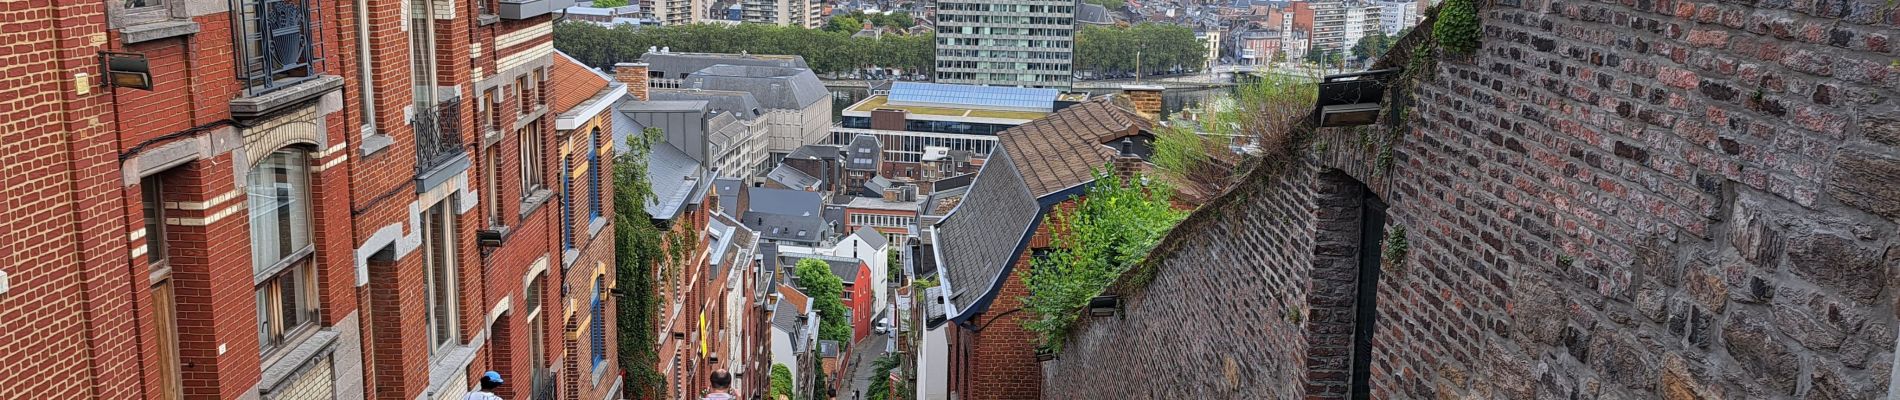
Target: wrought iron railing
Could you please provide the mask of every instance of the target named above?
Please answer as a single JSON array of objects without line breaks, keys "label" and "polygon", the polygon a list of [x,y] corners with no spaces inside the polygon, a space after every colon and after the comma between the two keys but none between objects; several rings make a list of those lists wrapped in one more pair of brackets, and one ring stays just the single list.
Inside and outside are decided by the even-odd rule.
[{"label": "wrought iron railing", "polygon": [[533,378],[530,398],[533,400],[551,400],[556,398],[556,381],[549,372],[538,371]]},{"label": "wrought iron railing", "polygon": [[417,158],[416,173],[420,176],[454,159],[465,152],[460,133],[459,104],[461,100],[457,97],[442,101],[431,106],[418,105],[412,124],[415,138]]},{"label": "wrought iron railing", "polygon": [[240,27],[239,49],[242,59],[240,71],[252,96],[287,86],[318,75],[319,53],[312,28],[316,23],[320,10],[311,3],[315,0],[240,0],[243,12],[237,23]]}]

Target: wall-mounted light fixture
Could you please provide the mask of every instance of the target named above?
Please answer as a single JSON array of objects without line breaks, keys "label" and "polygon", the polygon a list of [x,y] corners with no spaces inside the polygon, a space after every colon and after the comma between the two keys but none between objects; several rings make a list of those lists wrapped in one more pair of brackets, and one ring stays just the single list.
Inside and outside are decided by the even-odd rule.
[{"label": "wall-mounted light fixture", "polygon": [[100,52],[103,68],[107,77],[106,81],[109,86],[147,90],[153,90],[153,82],[150,72],[148,59],[141,53],[119,52]]},{"label": "wall-mounted light fixture", "polygon": [[1090,317],[1100,317],[1121,316],[1122,312],[1122,301],[1118,296],[1112,295],[1103,295],[1092,298],[1088,304]]},{"label": "wall-mounted light fixture", "polygon": [[1397,68],[1326,76],[1319,85],[1316,106],[1317,118],[1321,127],[1340,127],[1370,125],[1377,122],[1383,108],[1381,104],[1390,80],[1401,70]]}]

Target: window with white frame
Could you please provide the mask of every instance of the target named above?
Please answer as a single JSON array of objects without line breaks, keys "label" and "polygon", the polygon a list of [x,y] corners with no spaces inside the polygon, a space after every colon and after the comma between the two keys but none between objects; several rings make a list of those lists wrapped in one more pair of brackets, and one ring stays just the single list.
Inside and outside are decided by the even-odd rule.
[{"label": "window with white frame", "polygon": [[316,276],[310,259],[314,249],[311,239],[309,152],[295,149],[282,149],[267,155],[248,171],[246,184],[254,275],[260,349],[265,354],[271,354],[315,325],[317,306],[314,292]]},{"label": "window with white frame", "polygon": [[[515,135],[519,139],[521,186],[521,194],[524,199],[530,197],[539,191],[545,189],[543,163],[543,152],[542,139],[537,129],[523,129]],[[531,128],[537,124],[528,124]]]},{"label": "window with white frame", "polygon": [[426,210],[423,218],[422,227],[425,285],[428,331],[431,354],[437,354],[442,349],[455,343],[458,339],[457,322],[460,295],[457,291],[456,256],[455,214],[450,208],[459,201],[451,196]]}]

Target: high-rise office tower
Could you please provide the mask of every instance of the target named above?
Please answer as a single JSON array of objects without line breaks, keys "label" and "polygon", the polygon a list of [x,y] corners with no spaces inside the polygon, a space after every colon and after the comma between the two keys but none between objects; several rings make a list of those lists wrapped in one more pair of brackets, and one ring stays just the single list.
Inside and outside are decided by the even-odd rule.
[{"label": "high-rise office tower", "polygon": [[940,83],[1012,86],[1068,89],[1071,85],[1075,2],[1067,0],[946,0],[937,2],[936,81]]}]

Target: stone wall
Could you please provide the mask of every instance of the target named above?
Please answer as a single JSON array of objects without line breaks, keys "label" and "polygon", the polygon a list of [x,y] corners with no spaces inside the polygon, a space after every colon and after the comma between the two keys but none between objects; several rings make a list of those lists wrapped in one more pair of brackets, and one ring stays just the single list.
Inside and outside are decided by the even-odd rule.
[{"label": "stone wall", "polygon": [[1320,229],[1354,205],[1326,199],[1349,176],[1388,205],[1386,230],[1406,229],[1410,250],[1380,270],[1370,372],[1372,398],[1872,398],[1888,396],[1894,356],[1900,242],[1893,238],[1900,212],[1900,68],[1892,41],[1900,13],[1881,0],[1723,2],[1499,0],[1481,8],[1484,42],[1475,56],[1442,55],[1404,96],[1413,100],[1403,128],[1369,127],[1319,132],[1299,148],[1304,157],[1283,167],[1257,170],[1241,188],[1205,206],[1157,249],[1151,282],[1131,277],[1110,291],[1127,297],[1126,319],[1086,318],[1058,360],[1043,363],[1045,397],[1108,398],[1131,394],[1248,398],[1336,397],[1341,376],[1324,363],[1342,330],[1324,296],[1337,287],[1337,230]]}]

